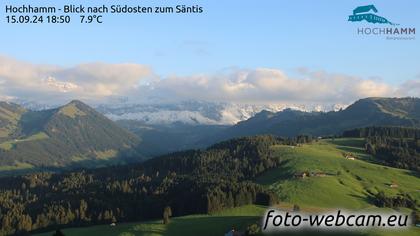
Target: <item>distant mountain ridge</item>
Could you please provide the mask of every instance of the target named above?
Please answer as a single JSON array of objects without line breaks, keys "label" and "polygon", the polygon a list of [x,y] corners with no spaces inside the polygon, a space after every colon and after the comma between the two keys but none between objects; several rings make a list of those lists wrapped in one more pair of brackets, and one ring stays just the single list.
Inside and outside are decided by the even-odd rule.
[{"label": "distant mountain ridge", "polygon": [[[247,120],[256,114],[264,110],[275,112],[281,111],[285,109],[290,109],[309,112],[314,111],[324,112],[333,111],[337,111],[345,108],[349,104],[333,103],[329,103],[323,104],[315,102],[306,104],[285,102],[281,103],[259,104],[253,104],[226,102],[194,101],[196,100],[174,101],[144,101],[140,103],[126,99],[112,99],[99,104],[90,104],[92,107],[112,120],[116,121],[123,120],[130,120],[142,122],[149,125],[169,125],[178,123],[182,123],[188,125],[233,125],[241,121]],[[29,110],[34,110],[39,111],[59,107],[59,105],[39,103],[35,101],[30,101],[19,99],[13,99],[12,101]]]},{"label": "distant mountain ridge", "polygon": [[290,137],[301,134],[321,135],[321,136],[341,134],[344,130],[370,126],[395,126],[420,127],[420,98],[408,98],[369,98],[361,99],[357,101],[343,110],[327,112],[305,112],[288,109],[276,113],[267,111],[262,111],[246,121],[243,121],[225,130],[214,137],[212,137],[212,141],[205,141],[210,143],[237,137],[264,134],[271,134]]},{"label": "distant mountain ridge", "polygon": [[346,107],[346,105],[340,104],[327,104],[321,105],[316,103],[310,104],[279,103],[267,104],[250,104],[228,103],[215,102],[195,101],[182,101],[184,102],[140,104],[132,103],[127,103],[103,104],[96,107],[101,113],[113,120],[136,120],[151,125],[165,125],[177,123],[196,125],[233,125],[241,121],[247,120],[256,114],[264,110],[276,112],[289,108],[302,111],[336,111]]},{"label": "distant mountain ridge", "polygon": [[[97,161],[116,161],[122,159],[116,157],[137,157],[136,160],[141,160],[145,157],[193,148],[203,148],[218,142],[238,137],[269,134],[288,137],[304,134],[319,136],[341,135],[346,130],[371,126],[393,126],[420,127],[420,98],[366,98],[357,101],[345,109],[325,112],[309,112],[291,109],[283,109],[277,112],[263,110],[250,118],[233,125],[220,125],[216,124],[204,125],[199,120],[188,117],[193,122],[187,123],[175,120],[183,115],[174,118],[173,123],[152,125],[144,121],[132,120],[119,120],[117,124],[105,116],[107,108],[103,108],[98,111],[79,101],[73,101],[66,105],[57,108],[37,111],[28,110],[18,105],[7,102],[0,102],[0,168],[11,169],[32,166],[62,166],[75,165],[98,167]],[[171,114],[183,113],[187,109],[196,111],[210,119],[220,121],[222,116],[218,112],[226,108],[222,104],[218,107],[214,104],[198,102],[179,105],[163,105],[159,106],[151,105],[133,105],[132,109],[128,106],[115,105],[113,113],[122,115],[130,113],[143,112],[161,114],[162,110],[169,110]],[[256,111],[252,109],[242,114],[252,114]],[[165,120],[164,115],[161,119]]]},{"label": "distant mountain ridge", "polygon": [[87,105],[79,101],[75,100],[59,108],[39,111],[33,111],[27,110],[15,104],[9,103],[0,103],[0,165],[12,168],[22,166],[52,166],[59,167],[77,163],[83,166],[83,163],[92,161],[107,160],[120,156],[141,156],[135,150],[140,141],[136,136],[120,127],[104,116]]}]

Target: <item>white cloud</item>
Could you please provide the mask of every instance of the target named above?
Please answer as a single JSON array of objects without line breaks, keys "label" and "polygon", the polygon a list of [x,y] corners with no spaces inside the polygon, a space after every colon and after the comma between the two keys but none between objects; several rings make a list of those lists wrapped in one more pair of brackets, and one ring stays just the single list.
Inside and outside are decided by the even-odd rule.
[{"label": "white cloud", "polygon": [[14,97],[42,102],[48,102],[53,101],[58,103],[74,99],[80,99],[99,102],[110,96],[126,96],[135,101],[143,101],[150,98],[166,99],[167,101],[182,100],[200,100],[245,103],[273,103],[278,102],[303,103],[308,102],[315,103],[349,103],[361,98],[375,96],[418,96],[420,92],[420,79],[409,80],[399,85],[390,85],[378,79],[366,79],[347,75],[330,73],[323,71],[311,71],[305,68],[300,68],[298,77],[294,78],[277,69],[261,68],[250,70],[244,70],[234,69],[210,75],[172,76],[161,78],[154,75],[153,71],[146,66],[137,64],[128,64],[88,63],[66,68],[52,65],[38,65],[0,56],[0,98],[7,98]]},{"label": "white cloud", "polygon": [[150,69],[146,66],[135,64],[121,64],[91,63],[78,65],[68,68],[50,65],[38,65],[16,60],[8,57],[0,56],[0,93],[4,95],[34,100],[49,101],[54,98],[57,103],[61,100],[77,99],[94,100],[99,100],[106,96],[117,95],[123,94],[127,91],[135,89],[141,80],[152,75]]},{"label": "white cloud", "polygon": [[[309,102],[347,103],[361,98],[375,96],[403,96],[408,95],[398,88],[377,80],[365,79],[344,75],[327,73],[322,71],[314,72],[304,72],[300,78],[292,78],[288,76],[280,70],[274,69],[259,68],[254,70],[235,70],[225,73],[207,76],[173,77],[155,81],[152,85],[154,91],[148,91],[158,94],[167,94],[175,98],[184,99],[193,99],[217,101],[229,101],[251,103],[292,102],[300,103]],[[141,94],[147,93],[142,90]],[[143,89],[147,90],[147,86]]]},{"label": "white cloud", "polygon": [[414,96],[419,97],[420,95],[420,75],[417,79],[405,81],[399,88],[398,91],[399,94],[404,94],[407,96]]}]

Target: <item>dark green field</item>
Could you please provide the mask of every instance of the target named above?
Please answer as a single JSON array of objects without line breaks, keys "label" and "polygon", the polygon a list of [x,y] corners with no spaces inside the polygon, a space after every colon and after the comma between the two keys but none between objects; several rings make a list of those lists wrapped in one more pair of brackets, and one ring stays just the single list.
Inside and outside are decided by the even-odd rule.
[{"label": "dark green field", "polygon": [[[120,224],[114,227],[107,225],[96,226],[83,228],[77,228],[62,230],[68,236],[90,235],[111,236],[149,236],[172,235],[201,235],[205,236],[222,235],[228,231],[234,226],[240,229],[245,227],[250,224],[258,222],[260,218],[259,216],[263,214],[265,210],[263,207],[251,205],[226,210],[225,211],[210,215],[195,215],[173,218],[169,225],[163,225],[161,220],[145,222]],[[38,234],[41,236],[53,235],[53,233]]]}]

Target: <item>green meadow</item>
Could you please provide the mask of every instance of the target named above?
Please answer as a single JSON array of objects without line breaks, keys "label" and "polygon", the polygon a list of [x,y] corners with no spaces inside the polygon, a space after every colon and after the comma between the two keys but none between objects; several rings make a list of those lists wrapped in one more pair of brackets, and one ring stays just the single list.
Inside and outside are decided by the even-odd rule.
[{"label": "green meadow", "polygon": [[[395,195],[401,192],[408,193],[420,201],[420,178],[416,176],[413,172],[380,165],[364,161],[372,158],[363,152],[357,139],[341,139],[336,141],[328,140],[298,147],[282,146],[276,146],[272,148],[285,163],[279,168],[272,170],[257,179],[257,182],[264,185],[277,193],[283,201],[289,202],[304,206],[314,207],[331,208],[364,209],[374,207],[369,199],[370,193],[376,193],[381,190],[390,195]],[[303,178],[293,176],[297,173],[303,172],[323,173],[326,176],[314,176]],[[346,159],[343,154],[350,153],[357,158],[354,160]],[[390,187],[391,183],[398,187]]]},{"label": "green meadow", "polygon": [[0,143],[0,149],[7,150],[5,151],[11,150],[14,146],[16,144],[20,142],[24,142],[41,140],[49,138],[47,134],[43,132],[38,132],[40,133],[37,133],[25,138],[12,140],[3,142],[4,143]]}]

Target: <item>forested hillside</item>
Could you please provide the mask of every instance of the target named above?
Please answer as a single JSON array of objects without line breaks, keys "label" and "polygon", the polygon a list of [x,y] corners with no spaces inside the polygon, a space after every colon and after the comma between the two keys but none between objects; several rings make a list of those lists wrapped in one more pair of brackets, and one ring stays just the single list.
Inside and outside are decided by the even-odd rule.
[{"label": "forested hillside", "polygon": [[366,151],[371,154],[379,161],[394,167],[414,170],[416,171],[420,171],[420,129],[399,127],[369,127],[365,128],[362,128],[346,131],[343,134],[344,137],[360,137],[365,138],[366,142],[365,147]]},{"label": "forested hillside", "polygon": [[63,225],[85,225],[109,223],[116,221],[129,221],[156,218],[160,218],[165,207],[169,206],[174,216],[198,213],[208,213],[231,207],[254,203],[268,205],[277,201],[278,197],[251,181],[264,172],[280,165],[282,159],[273,155],[270,146],[277,144],[295,144],[310,141],[309,137],[302,136],[296,139],[284,139],[267,136],[258,137],[237,139],[217,144],[204,151],[194,150],[170,154],[147,161],[141,164],[104,168],[93,170],[84,170],[58,174],[45,173],[31,174],[19,177],[9,177],[0,179],[1,232],[8,234],[47,228],[51,226]]}]

